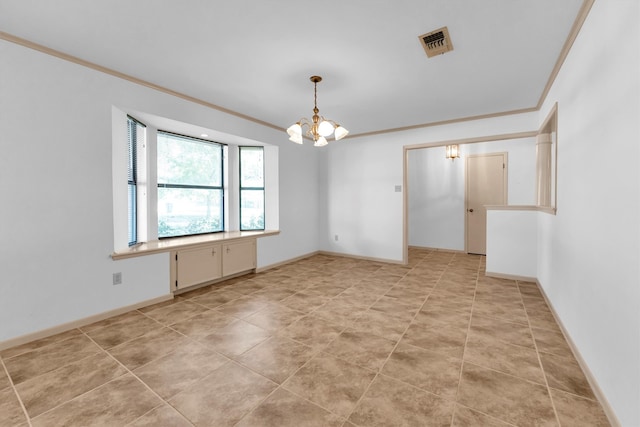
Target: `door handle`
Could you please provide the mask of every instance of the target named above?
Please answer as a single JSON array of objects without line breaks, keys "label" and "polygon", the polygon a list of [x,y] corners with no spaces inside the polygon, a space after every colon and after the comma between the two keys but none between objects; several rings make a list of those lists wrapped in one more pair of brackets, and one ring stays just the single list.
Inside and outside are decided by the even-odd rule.
[{"label": "door handle", "polygon": [[468,209],[468,212],[472,213],[474,211],[471,207],[471,209]]}]

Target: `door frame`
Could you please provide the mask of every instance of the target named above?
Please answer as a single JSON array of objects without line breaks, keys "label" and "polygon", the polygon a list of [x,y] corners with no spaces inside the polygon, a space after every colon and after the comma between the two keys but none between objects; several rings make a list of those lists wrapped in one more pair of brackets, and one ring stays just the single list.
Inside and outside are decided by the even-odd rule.
[{"label": "door frame", "polygon": [[[468,237],[469,229],[469,197],[468,193],[469,189],[469,159],[472,158],[487,157],[499,155],[502,155],[503,161],[503,195],[504,205],[508,205],[508,152],[496,152],[476,154],[472,154],[465,156],[465,176],[464,199],[465,218],[464,225],[465,247],[465,253],[469,253]],[[486,224],[485,226],[485,233],[486,231]]]},{"label": "door frame", "polygon": [[444,140],[403,146],[403,184],[404,189],[403,194],[403,219],[403,243],[402,241],[403,251],[402,264],[408,264],[408,214],[409,216],[408,207],[408,168],[409,151],[410,150],[458,144],[458,145],[476,143],[535,137],[539,133],[537,129],[530,131],[515,133],[490,135],[488,136],[468,138],[453,140]]}]

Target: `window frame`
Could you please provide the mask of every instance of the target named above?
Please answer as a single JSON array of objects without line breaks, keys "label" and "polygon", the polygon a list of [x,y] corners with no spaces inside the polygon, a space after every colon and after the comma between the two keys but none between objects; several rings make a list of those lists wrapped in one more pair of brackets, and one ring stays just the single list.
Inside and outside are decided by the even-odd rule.
[{"label": "window frame", "polygon": [[[161,188],[187,189],[204,190],[219,190],[221,195],[220,203],[222,207],[221,211],[220,226],[219,230],[197,233],[183,234],[167,236],[160,236],[159,227],[160,216],[157,217],[158,227],[158,240],[191,236],[220,233],[224,232],[226,224],[225,211],[224,207],[226,202],[225,199],[225,172],[224,149],[226,144],[218,142],[190,136],[169,131],[158,129],[156,137],[156,168],[157,170],[158,144],[158,138],[163,134],[207,144],[215,145],[220,147],[220,186],[213,186],[189,184],[180,184],[162,183],[156,178],[156,192]],[[157,204],[161,198],[157,195]]]},{"label": "window frame", "polygon": [[[138,230],[138,168],[138,127],[146,130],[146,125],[133,117],[127,114],[127,186],[128,184],[127,197],[128,214],[127,223],[127,238],[129,247],[133,246],[137,244],[139,235]],[[130,189],[133,190],[133,194],[130,193]]]},{"label": "window frame", "polygon": [[[238,146],[238,169],[239,173],[238,198],[239,213],[238,211],[239,222],[238,227],[240,231],[264,231],[266,228],[266,202],[265,179],[266,181],[265,172],[265,151],[263,146]],[[243,149],[260,149],[262,152],[262,187],[244,187],[242,184],[242,155]],[[262,213],[263,221],[262,228],[243,228],[242,213],[243,210],[242,205],[242,199],[243,190],[254,191],[262,191]]]}]

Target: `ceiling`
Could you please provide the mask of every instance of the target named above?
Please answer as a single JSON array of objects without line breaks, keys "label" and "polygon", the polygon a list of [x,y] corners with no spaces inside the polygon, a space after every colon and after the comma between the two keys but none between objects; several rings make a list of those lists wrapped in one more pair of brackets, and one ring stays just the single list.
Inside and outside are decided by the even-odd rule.
[{"label": "ceiling", "polygon": [[[585,0],[329,0],[312,2],[305,0],[215,0],[108,0],[0,0],[0,31],[195,98],[283,129],[313,112],[313,85],[308,78],[316,73],[325,79],[317,85],[320,114],[345,126],[354,135],[512,111],[537,107]],[[428,59],[417,36],[447,25],[454,51]]]}]

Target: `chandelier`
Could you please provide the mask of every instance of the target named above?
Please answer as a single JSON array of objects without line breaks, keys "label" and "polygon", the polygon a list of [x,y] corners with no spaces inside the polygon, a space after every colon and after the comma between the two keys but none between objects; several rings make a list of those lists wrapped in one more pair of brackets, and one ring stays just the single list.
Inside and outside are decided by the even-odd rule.
[{"label": "chandelier", "polygon": [[447,145],[445,148],[445,155],[447,159],[451,159],[454,162],[455,158],[460,158],[460,151],[458,143],[453,145]]},{"label": "chandelier", "polygon": [[320,147],[328,144],[326,137],[334,135],[335,140],[339,140],[343,138],[348,134],[348,130],[335,122],[318,115],[319,111],[317,107],[317,83],[322,82],[322,77],[318,76],[311,76],[310,79],[314,84],[314,106],[312,119],[310,122],[307,118],[303,118],[288,128],[287,131],[291,141],[298,144],[303,144],[303,139],[302,128],[307,126],[306,135],[314,140],[314,146]]}]

